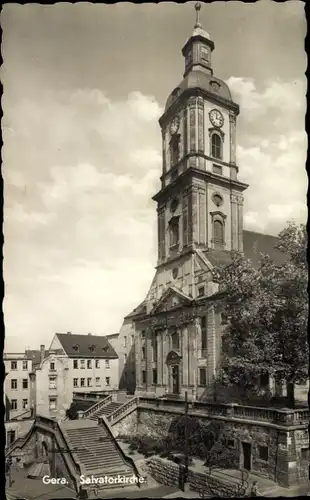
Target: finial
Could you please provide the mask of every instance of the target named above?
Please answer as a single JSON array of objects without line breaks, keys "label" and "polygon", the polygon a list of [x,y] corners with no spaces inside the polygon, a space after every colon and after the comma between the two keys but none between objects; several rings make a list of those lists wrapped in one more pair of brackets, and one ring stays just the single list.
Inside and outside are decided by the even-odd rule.
[{"label": "finial", "polygon": [[195,5],[196,15],[196,21],[195,28],[200,27],[201,27],[201,25],[199,19],[199,12],[201,8],[201,3],[197,2]]}]

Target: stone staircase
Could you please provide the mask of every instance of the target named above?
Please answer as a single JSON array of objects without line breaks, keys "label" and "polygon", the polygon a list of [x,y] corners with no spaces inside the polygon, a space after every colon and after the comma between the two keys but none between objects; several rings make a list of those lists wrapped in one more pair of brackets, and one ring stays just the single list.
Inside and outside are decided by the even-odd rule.
[{"label": "stone staircase", "polygon": [[98,418],[99,418],[104,415],[104,416],[108,417],[117,409],[123,405],[123,403],[119,402],[113,402],[113,401],[104,406],[99,408],[89,415],[90,420],[98,420]]},{"label": "stone staircase", "polygon": [[[122,453],[117,442],[104,425],[100,425],[89,419],[82,419],[73,421],[63,422],[61,427],[70,448],[74,450],[74,454],[81,467],[81,471],[84,476],[93,476],[98,478],[102,478],[106,476],[110,478],[115,478],[119,475],[127,478],[131,478],[136,475],[135,469]],[[110,481],[109,483],[96,485],[98,490],[105,489],[125,487],[132,487],[132,483],[122,484]],[[90,484],[88,490],[94,488],[94,484]]]}]

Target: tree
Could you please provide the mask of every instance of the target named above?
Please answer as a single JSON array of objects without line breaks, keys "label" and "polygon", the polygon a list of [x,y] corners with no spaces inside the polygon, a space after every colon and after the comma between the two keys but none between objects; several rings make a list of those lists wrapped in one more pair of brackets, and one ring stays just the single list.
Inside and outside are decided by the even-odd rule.
[{"label": "tree", "polygon": [[264,373],[275,375],[279,379],[287,382],[289,406],[294,407],[294,384],[306,382],[308,374],[309,347],[307,341],[308,298],[307,291],[308,281],[307,276],[308,272],[306,256],[307,236],[305,225],[298,225],[291,221],[279,235],[276,248],[287,256],[283,264],[278,265],[267,255],[261,255],[259,268],[255,270],[250,261],[236,253],[232,257],[232,264],[221,270],[219,277],[219,284],[226,292],[222,300],[223,312],[229,320],[223,338],[224,363],[221,377],[225,384],[236,385],[245,391],[255,390],[259,376]]},{"label": "tree", "polygon": [[225,430],[223,423],[219,421],[210,421],[206,424],[199,421],[198,417],[188,416],[184,415],[175,419],[171,424],[167,438],[167,448],[171,451],[179,451],[184,452],[186,436],[186,417],[187,419],[188,445],[189,455],[203,459],[207,474],[204,488],[201,493],[201,497],[212,497],[229,498],[245,496],[248,485],[247,478],[247,474],[242,474],[240,478],[229,475],[228,469],[237,469],[238,455],[234,446],[235,441],[232,435]]}]

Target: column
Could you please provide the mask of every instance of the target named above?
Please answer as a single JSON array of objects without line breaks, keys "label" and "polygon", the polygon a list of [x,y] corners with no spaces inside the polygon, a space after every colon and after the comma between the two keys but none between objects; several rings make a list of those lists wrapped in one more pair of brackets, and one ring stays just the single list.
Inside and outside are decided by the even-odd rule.
[{"label": "column", "polygon": [[237,196],[232,194],[230,195],[231,207],[231,250],[239,251],[238,250],[239,246],[238,233],[238,222],[237,217],[238,211]]},{"label": "column", "polygon": [[216,335],[215,316],[215,312],[213,304],[208,310],[207,321],[207,350],[208,358],[207,368],[208,380],[208,384],[212,383],[213,378],[216,374]]}]

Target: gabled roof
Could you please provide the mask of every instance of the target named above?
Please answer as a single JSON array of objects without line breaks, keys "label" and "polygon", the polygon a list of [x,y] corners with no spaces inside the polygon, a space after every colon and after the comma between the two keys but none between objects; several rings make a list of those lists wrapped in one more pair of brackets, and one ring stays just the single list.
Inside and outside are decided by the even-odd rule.
[{"label": "gabled roof", "polygon": [[193,299],[178,289],[172,286],[170,286],[163,294],[159,300],[152,309],[151,314],[163,311],[163,312],[170,309],[173,309],[182,305],[190,304]]},{"label": "gabled roof", "polygon": [[68,334],[55,333],[67,356],[73,358],[111,358],[118,358],[118,356],[106,337],[93,335]]}]

